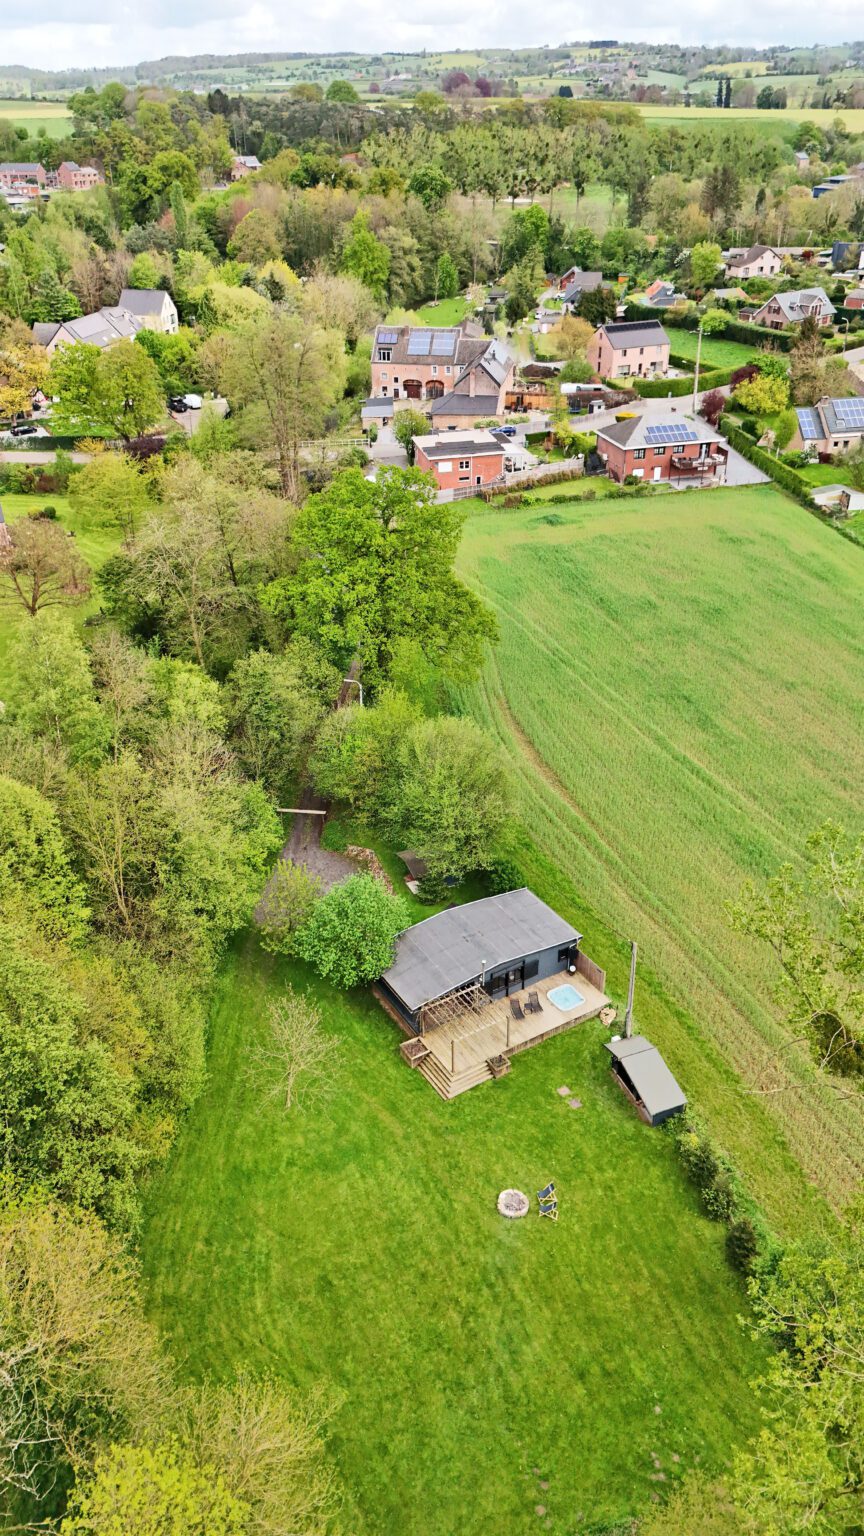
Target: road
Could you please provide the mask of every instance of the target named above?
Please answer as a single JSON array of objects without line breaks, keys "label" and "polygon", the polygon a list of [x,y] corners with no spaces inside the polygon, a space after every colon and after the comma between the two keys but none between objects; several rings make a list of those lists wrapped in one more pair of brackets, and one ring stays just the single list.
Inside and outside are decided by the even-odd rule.
[{"label": "road", "polygon": [[[52,464],[56,458],[56,449],[37,451],[0,450],[0,462],[36,466],[46,466]],[[69,454],[72,462],[79,464],[87,464],[94,455],[73,449]]]}]

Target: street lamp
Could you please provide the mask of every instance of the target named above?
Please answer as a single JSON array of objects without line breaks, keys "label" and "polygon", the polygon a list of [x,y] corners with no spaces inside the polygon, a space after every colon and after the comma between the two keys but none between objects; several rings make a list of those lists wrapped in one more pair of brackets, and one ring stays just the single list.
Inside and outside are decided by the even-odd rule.
[{"label": "street lamp", "polygon": [[844,355],[848,336],[848,332],[850,321],[848,317],[837,323],[844,327],[842,346],[841,350]]},{"label": "street lamp", "polygon": [[697,402],[702,340],[703,332],[704,314],[700,314],[698,330],[697,349],[695,364],[692,407],[694,416],[697,411]]},{"label": "street lamp", "polygon": [[357,679],[350,677],[344,677],[342,682],[352,685],[357,686],[359,691],[359,701],[361,708],[363,705],[363,686]]}]

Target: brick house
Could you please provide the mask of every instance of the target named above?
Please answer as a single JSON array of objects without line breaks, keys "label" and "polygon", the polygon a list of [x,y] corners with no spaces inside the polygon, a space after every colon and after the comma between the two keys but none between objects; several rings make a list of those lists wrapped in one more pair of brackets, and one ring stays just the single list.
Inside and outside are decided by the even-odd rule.
[{"label": "brick house", "polygon": [[231,181],[237,181],[254,172],[261,169],[261,163],[256,155],[235,155],[231,170]]},{"label": "brick house", "polygon": [[123,288],[118,305],[140,320],[142,328],[172,335],[177,332],[179,325],[178,311],[170,294],[160,289],[145,289]]},{"label": "brick house", "polygon": [[774,248],[759,244],[754,244],[745,252],[732,254],[726,264],[726,276],[737,281],[755,277],[765,277],[772,278],[778,275],[782,268],[783,262],[781,254]]},{"label": "brick house", "polygon": [[492,340],[465,322],[460,327],[448,328],[378,325],[372,342],[370,402],[386,400],[408,404],[427,402],[434,427],[464,426],[467,420],[489,418],[504,419],[506,391],[513,385],[514,362],[500,342]]},{"label": "brick house", "polygon": [[40,163],[30,162],[2,162],[0,166],[0,187],[17,187],[27,185],[46,186],[47,176],[44,168]]},{"label": "brick house", "polygon": [[768,300],[750,315],[751,323],[778,330],[801,323],[807,318],[812,316],[820,326],[829,326],[836,311],[824,289],[818,287],[812,289],[779,293]]},{"label": "brick house", "polygon": [[856,288],[847,292],[844,302],[844,308],[848,309],[859,310],[864,308],[864,288]]},{"label": "brick house", "polygon": [[81,166],[71,161],[63,161],[58,168],[56,174],[56,184],[59,189],[71,191],[81,191],[88,190],[103,183],[103,179],[98,170],[91,166]]},{"label": "brick house", "polygon": [[433,476],[440,491],[446,491],[487,485],[500,478],[504,472],[505,447],[491,432],[481,429],[472,431],[448,431],[414,437],[415,467]]},{"label": "brick house", "polygon": [[826,454],[844,453],[858,446],[864,439],[864,401],[860,398],[833,398],[825,396],[815,406],[796,408],[797,427],[789,446],[790,450]]},{"label": "brick house", "polygon": [[588,360],[594,370],[601,378],[646,377],[663,376],[668,372],[670,347],[669,337],[658,320],[606,323],[598,328],[587,348]]},{"label": "brick house", "polygon": [[608,476],[619,483],[631,476],[638,479],[700,484],[724,483],[729,446],[716,430],[698,418],[673,419],[671,415],[660,420],[636,416],[597,430],[597,452],[604,461]]}]

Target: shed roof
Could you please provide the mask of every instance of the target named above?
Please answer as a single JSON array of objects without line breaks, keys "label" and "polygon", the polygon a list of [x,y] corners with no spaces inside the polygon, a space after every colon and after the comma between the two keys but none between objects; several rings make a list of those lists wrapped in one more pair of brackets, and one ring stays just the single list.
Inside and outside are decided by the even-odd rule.
[{"label": "shed roof", "polygon": [[526,887],[448,909],[418,923],[397,936],[395,961],[382,978],[410,1012],[477,978],[480,974],[545,949],[579,942],[581,935]]},{"label": "shed roof", "polygon": [[606,1047],[615,1061],[625,1062],[625,1070],[639,1098],[652,1118],[659,1114],[683,1108],[687,1103],[686,1097],[657,1049],[642,1035],[606,1042]]}]

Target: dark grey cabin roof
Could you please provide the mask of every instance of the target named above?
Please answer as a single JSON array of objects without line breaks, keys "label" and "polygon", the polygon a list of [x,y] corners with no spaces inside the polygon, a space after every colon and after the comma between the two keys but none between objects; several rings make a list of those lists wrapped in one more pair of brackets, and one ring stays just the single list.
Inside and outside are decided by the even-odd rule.
[{"label": "dark grey cabin roof", "polygon": [[445,910],[405,930],[397,939],[395,961],[381,978],[411,1012],[490,971],[544,949],[576,943],[582,936],[526,887]]},{"label": "dark grey cabin roof", "polygon": [[614,1060],[623,1062],[626,1073],[650,1117],[686,1107],[687,1099],[659,1052],[645,1037],[639,1035],[605,1043]]}]

